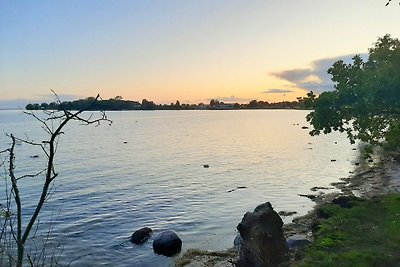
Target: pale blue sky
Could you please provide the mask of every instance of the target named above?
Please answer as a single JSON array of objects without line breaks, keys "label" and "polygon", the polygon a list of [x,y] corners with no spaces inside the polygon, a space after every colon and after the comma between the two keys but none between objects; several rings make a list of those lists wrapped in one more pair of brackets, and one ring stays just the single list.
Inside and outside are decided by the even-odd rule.
[{"label": "pale blue sky", "polygon": [[[84,97],[100,94],[106,99],[120,94],[126,99],[138,100],[145,98],[160,102],[199,102],[215,97],[246,101],[250,99],[268,100],[291,99],[306,92],[305,84],[325,85],[324,77],[314,76],[322,71],[318,62],[331,62],[326,59],[366,52],[379,37],[387,33],[400,38],[400,7],[395,3],[385,8],[386,0],[339,0],[335,1],[295,0],[280,1],[264,0],[159,0],[125,1],[117,0],[101,1],[83,0],[53,1],[11,1],[1,0],[0,5],[0,100],[25,99],[43,99],[53,89],[61,95]],[[286,76],[291,70],[308,70],[312,75],[297,83]]]}]

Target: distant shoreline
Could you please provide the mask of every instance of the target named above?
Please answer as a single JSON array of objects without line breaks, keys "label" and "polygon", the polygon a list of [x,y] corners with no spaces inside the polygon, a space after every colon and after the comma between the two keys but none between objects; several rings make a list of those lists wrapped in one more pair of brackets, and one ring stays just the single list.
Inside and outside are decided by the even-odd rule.
[{"label": "distant shoreline", "polygon": [[193,104],[182,104],[178,101],[170,104],[157,104],[152,101],[144,99],[141,102],[129,100],[124,100],[120,97],[117,97],[106,100],[101,100],[97,98],[89,97],[89,98],[72,101],[60,101],[48,103],[30,103],[24,107],[28,110],[88,110],[97,111],[119,111],[142,110],[224,110],[269,109],[310,109],[310,99],[300,97],[295,101],[286,101],[271,103],[264,101],[252,100],[246,104],[232,103],[228,103],[222,102],[216,99],[212,99],[208,104],[203,103]]}]

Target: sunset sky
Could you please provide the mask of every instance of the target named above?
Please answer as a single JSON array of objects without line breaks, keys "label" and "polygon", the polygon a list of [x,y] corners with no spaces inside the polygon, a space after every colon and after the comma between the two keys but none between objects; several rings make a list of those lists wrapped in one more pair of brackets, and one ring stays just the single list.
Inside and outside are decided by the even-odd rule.
[{"label": "sunset sky", "polygon": [[1,0],[0,5],[0,107],[19,102],[47,100],[52,88],[65,100],[93,96],[99,93],[105,99],[119,95],[126,99],[140,100],[144,98],[160,103],[168,103],[178,101],[191,103],[206,102],[213,98],[228,102],[247,102],[253,99],[268,101],[293,100],[298,96],[304,96],[309,89],[319,92],[333,88],[326,71],[338,58],[349,59],[349,55],[365,54],[377,38],[388,33],[400,39],[400,7],[396,1],[385,8],[386,0],[338,0],[334,1],[296,0],[278,1],[264,0],[115,0],[15,1]]}]

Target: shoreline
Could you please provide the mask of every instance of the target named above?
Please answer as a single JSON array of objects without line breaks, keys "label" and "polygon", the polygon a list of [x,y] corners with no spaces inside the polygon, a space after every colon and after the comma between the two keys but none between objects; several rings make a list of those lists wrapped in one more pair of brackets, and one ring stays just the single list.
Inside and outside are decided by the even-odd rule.
[{"label": "shoreline", "polygon": [[[369,199],[375,196],[400,192],[400,158],[389,152],[384,152],[378,151],[371,158],[363,159],[360,154],[359,164],[349,176],[331,184],[334,188],[340,190],[339,192],[325,192],[323,188],[315,190],[315,194],[307,195],[303,197],[309,197],[315,204],[313,208],[304,216],[295,217],[291,223],[283,225],[284,236],[287,238],[293,235],[305,235],[309,241],[313,241],[312,230],[312,225],[319,207],[330,202],[337,197],[345,197],[352,196],[364,199]],[[223,267],[234,266],[233,264],[238,258],[238,251],[233,248],[220,251],[211,251],[194,249],[190,249],[175,261],[175,266],[180,267],[209,267],[214,266]],[[283,262],[280,266],[289,266],[296,261],[297,250],[288,250],[287,255],[287,261]]]}]

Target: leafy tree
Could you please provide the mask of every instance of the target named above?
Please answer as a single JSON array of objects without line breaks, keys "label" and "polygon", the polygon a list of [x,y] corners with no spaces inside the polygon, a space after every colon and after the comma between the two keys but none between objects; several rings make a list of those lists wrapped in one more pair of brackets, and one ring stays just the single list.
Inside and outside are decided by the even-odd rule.
[{"label": "leafy tree", "polygon": [[156,109],[156,104],[152,101],[148,101],[147,99],[143,99],[142,102],[142,109],[147,110],[152,110]]},{"label": "leafy tree", "polygon": [[216,106],[220,104],[220,101],[217,99],[211,99],[209,105],[212,107]]},{"label": "leafy tree", "polygon": [[307,120],[315,127],[309,134],[317,135],[322,132],[326,134],[335,131],[346,132],[352,144],[357,139],[375,146],[385,143],[393,147],[400,147],[400,41],[387,34],[379,39],[369,51],[369,56],[366,62],[358,55],[354,56],[352,63],[347,64],[340,60],[334,63],[328,71],[335,83],[334,91],[322,93],[319,97],[313,100],[314,111],[307,116]]}]

